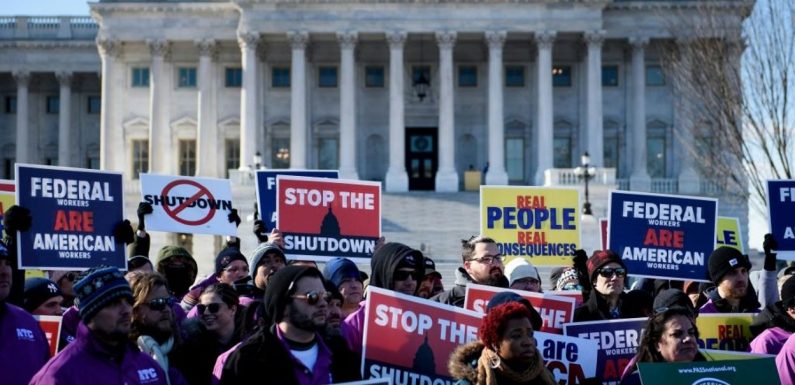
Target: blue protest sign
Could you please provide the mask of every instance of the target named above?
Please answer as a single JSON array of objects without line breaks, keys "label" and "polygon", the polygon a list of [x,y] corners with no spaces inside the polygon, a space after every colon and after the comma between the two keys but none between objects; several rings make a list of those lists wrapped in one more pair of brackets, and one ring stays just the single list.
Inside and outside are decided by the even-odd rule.
[{"label": "blue protest sign", "polygon": [[256,173],[256,191],[259,215],[264,222],[268,231],[276,228],[277,220],[277,205],[276,201],[277,191],[276,179],[278,175],[300,176],[324,178],[339,179],[339,172],[336,170],[285,170],[258,170]]},{"label": "blue protest sign", "polygon": [[778,244],[778,258],[783,259],[795,260],[795,214],[795,180],[769,180],[767,187],[768,214],[770,230]]},{"label": "blue protest sign", "polygon": [[125,244],[117,242],[113,233],[114,228],[123,218],[123,198],[122,173],[72,168],[16,164],[17,188],[17,203],[30,210],[33,220],[29,231],[19,233],[18,251],[19,265],[21,269],[83,270],[99,265],[109,265],[126,271]]},{"label": "blue protest sign", "polygon": [[609,196],[608,248],[616,252],[623,260],[630,275],[654,278],[708,281],[707,260],[715,246],[718,204],[717,199],[686,196],[614,191]]},{"label": "blue protest sign", "polygon": [[596,358],[596,377],[602,379],[603,383],[618,383],[624,370],[636,353],[647,318],[633,318],[616,320],[569,323],[563,325],[565,335],[594,341],[598,347]]}]

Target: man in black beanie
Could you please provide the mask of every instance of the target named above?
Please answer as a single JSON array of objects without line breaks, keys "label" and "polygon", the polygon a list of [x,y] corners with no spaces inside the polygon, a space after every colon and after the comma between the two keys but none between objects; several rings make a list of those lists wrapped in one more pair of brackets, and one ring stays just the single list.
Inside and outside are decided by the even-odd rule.
[{"label": "man in black beanie", "polygon": [[710,278],[716,287],[706,292],[708,300],[699,310],[699,314],[720,313],[757,313],[761,310],[757,295],[749,281],[749,273],[751,266],[748,256],[742,254],[739,250],[725,246],[714,249],[708,260],[708,267]]},{"label": "man in black beanie", "polygon": [[765,307],[762,312],[755,316],[750,328],[753,336],[755,337],[750,344],[752,353],[771,354],[778,354],[787,340],[795,331],[795,276],[791,276],[783,283],[781,291],[781,300]]},{"label": "man in black beanie", "polygon": [[267,316],[271,319],[273,324],[270,328],[262,328],[239,346],[226,360],[219,384],[272,384],[277,385],[322,384],[360,380],[356,363],[349,351],[340,351],[340,347],[345,347],[345,343],[327,344],[318,332],[325,328],[328,303],[332,294],[325,290],[322,274],[316,268],[293,265],[281,269],[272,275],[265,292],[263,305]]}]

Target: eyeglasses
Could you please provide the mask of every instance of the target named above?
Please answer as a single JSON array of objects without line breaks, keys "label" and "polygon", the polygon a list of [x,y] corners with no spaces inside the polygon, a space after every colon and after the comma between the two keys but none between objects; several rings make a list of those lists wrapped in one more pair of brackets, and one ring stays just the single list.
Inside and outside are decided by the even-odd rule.
[{"label": "eyeglasses", "polygon": [[161,311],[172,305],[174,301],[172,297],[163,297],[157,298],[152,300],[147,303],[147,306],[151,309],[155,311]]},{"label": "eyeglasses", "polygon": [[306,300],[308,305],[315,305],[319,302],[321,298],[327,303],[329,303],[331,299],[332,295],[330,292],[325,291],[321,292],[315,291],[311,291],[303,295],[298,294],[292,295],[292,298],[301,299]]},{"label": "eyeglasses", "polygon": [[411,278],[416,281],[419,281],[417,272],[416,271],[396,270],[393,275],[393,279],[396,281],[403,281],[408,279]]},{"label": "eyeglasses", "polygon": [[599,270],[599,275],[603,277],[608,278],[612,277],[614,274],[619,277],[625,277],[626,275],[626,269],[622,268],[603,268]]},{"label": "eyeglasses", "polygon": [[470,258],[469,261],[473,261],[485,264],[491,264],[495,262],[498,263],[502,263],[503,261],[503,257],[501,256],[483,256],[485,257],[477,258]]},{"label": "eyeglasses", "polygon": [[206,309],[207,310],[212,314],[217,314],[220,309],[221,303],[211,303],[207,305],[201,304],[196,305],[198,314],[204,314]]}]

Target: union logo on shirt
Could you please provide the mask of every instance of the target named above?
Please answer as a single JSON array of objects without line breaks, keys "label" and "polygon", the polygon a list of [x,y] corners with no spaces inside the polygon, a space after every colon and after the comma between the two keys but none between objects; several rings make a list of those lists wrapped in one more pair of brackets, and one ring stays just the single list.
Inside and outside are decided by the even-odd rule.
[{"label": "union logo on shirt", "polygon": [[17,328],[16,331],[17,337],[19,340],[34,341],[35,341],[35,337],[33,333],[30,329],[21,328]]},{"label": "union logo on shirt", "polygon": [[146,368],[148,369],[143,369],[137,371],[141,384],[145,384],[159,381],[158,378],[157,371],[153,368]]}]

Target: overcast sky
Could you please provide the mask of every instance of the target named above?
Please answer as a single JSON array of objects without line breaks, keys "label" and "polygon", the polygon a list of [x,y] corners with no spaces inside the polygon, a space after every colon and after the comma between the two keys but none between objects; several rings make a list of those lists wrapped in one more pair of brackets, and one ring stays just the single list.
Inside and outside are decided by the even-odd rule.
[{"label": "overcast sky", "polygon": [[57,15],[70,16],[89,16],[89,11],[88,2],[84,0],[0,0],[0,15],[45,16],[53,16]]}]

